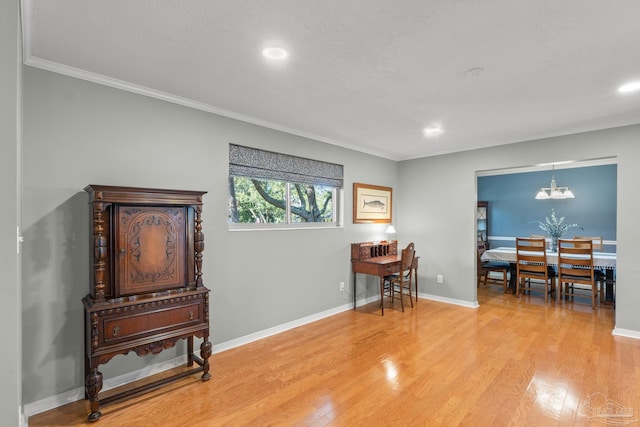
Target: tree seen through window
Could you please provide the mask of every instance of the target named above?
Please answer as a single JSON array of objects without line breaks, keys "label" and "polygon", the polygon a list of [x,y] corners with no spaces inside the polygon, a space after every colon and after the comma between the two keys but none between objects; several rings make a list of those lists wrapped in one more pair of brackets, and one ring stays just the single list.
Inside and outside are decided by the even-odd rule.
[{"label": "tree seen through window", "polygon": [[280,224],[295,223],[328,223],[335,222],[334,202],[335,188],[328,186],[286,182],[273,180],[261,180],[247,177],[235,176],[229,176],[229,223],[246,223]]}]

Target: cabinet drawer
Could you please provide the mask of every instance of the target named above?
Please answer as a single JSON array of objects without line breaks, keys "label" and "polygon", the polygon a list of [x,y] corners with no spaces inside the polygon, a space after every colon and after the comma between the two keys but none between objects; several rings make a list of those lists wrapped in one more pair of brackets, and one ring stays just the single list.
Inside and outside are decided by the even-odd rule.
[{"label": "cabinet drawer", "polygon": [[109,343],[119,341],[125,339],[129,340],[141,336],[160,333],[193,324],[197,324],[202,322],[202,304],[196,303],[168,308],[164,308],[151,311],[145,311],[135,314],[127,313],[120,316],[111,316],[103,320],[103,331],[104,343]]}]

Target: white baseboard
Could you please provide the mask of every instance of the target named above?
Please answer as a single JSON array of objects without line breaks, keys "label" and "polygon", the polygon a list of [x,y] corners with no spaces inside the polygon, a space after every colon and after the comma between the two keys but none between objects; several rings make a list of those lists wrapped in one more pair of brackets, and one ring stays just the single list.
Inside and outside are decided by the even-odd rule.
[{"label": "white baseboard", "polygon": [[[353,304],[349,303],[341,306],[299,319],[251,334],[218,344],[213,346],[213,354],[218,353],[237,347],[284,332],[291,329],[343,312],[353,308]],[[359,300],[357,306],[361,305]]]},{"label": "white baseboard", "polygon": [[[284,332],[289,330],[354,308],[351,302],[322,312],[235,339],[214,345],[212,350],[214,354],[218,353]],[[167,361],[148,366],[142,369],[118,376],[104,381],[103,390],[109,390],[185,364],[187,360],[186,354]],[[31,403],[24,406],[24,415],[26,419],[31,416],[67,404],[84,399],[84,387],[80,387],[73,390]],[[477,301],[472,302],[423,293],[419,293],[418,297],[424,299],[471,308],[479,308]],[[615,328],[612,333],[614,335],[640,339],[640,331],[637,331]],[[356,304],[357,307],[379,300],[378,294],[364,299],[358,300]]]},{"label": "white baseboard", "polygon": [[631,330],[619,328],[614,328],[613,332],[612,330],[612,335],[617,336],[627,337],[629,338],[640,339],[640,331]]},{"label": "white baseboard", "polygon": [[439,296],[431,294],[420,293],[417,295],[421,298],[430,300],[440,302],[471,308],[478,308],[479,306],[477,301],[472,302],[456,299]]}]

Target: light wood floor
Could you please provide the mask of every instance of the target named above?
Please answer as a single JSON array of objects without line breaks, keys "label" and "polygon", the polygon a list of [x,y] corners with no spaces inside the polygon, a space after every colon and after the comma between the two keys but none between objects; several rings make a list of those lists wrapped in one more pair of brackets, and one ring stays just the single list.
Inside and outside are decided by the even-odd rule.
[{"label": "light wood floor", "polygon": [[[344,313],[250,344],[215,355],[211,358],[213,378],[205,383],[190,377],[146,395],[101,407],[103,416],[95,426],[415,426],[531,426],[622,425],[621,421],[640,424],[640,341],[610,335],[614,325],[614,309],[602,306],[593,313],[589,301],[546,305],[540,296],[524,296],[519,300],[495,286],[478,290],[480,308],[473,309],[425,300],[402,312],[389,306],[382,318],[376,303]],[[67,426],[84,425],[89,404],[80,401],[31,417],[28,426]],[[602,404],[624,417],[596,417]]]}]

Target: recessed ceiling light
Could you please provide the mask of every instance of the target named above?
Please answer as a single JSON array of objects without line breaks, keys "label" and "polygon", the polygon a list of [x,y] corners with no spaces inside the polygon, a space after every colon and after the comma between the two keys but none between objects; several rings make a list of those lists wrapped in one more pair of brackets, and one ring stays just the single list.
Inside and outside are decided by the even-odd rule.
[{"label": "recessed ceiling light", "polygon": [[430,126],[432,127],[427,127],[423,129],[423,132],[426,137],[430,137],[440,135],[443,131],[442,127],[437,126]]},{"label": "recessed ceiling light", "polygon": [[480,67],[475,67],[477,68],[472,68],[465,71],[465,75],[471,77],[477,77],[485,71],[484,69]]},{"label": "recessed ceiling light", "polygon": [[267,47],[262,50],[262,52],[263,56],[269,59],[274,60],[282,60],[288,57],[288,51],[278,47]]},{"label": "recessed ceiling light", "polygon": [[623,85],[618,88],[619,93],[627,93],[634,92],[640,90],[640,81],[634,81],[636,82],[631,82],[627,84]]}]

